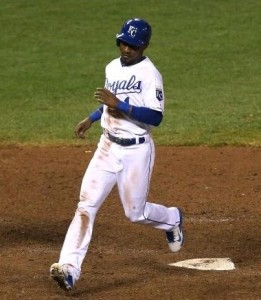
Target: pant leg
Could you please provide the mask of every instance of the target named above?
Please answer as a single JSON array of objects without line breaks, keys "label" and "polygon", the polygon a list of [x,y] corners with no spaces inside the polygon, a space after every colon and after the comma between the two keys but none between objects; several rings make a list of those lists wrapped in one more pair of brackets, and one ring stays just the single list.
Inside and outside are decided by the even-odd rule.
[{"label": "pant leg", "polygon": [[[123,207],[124,207],[125,214],[131,221],[143,224],[147,224],[156,228],[167,230],[171,230],[180,223],[178,209],[174,207],[169,208],[159,204],[148,202],[147,199],[149,191],[150,181],[154,164],[155,152],[153,140],[148,143],[139,145],[134,149],[128,148],[124,149],[124,154],[121,156],[123,167],[121,171],[117,173],[117,180],[118,188]],[[160,189],[160,182],[159,187]]]},{"label": "pant leg", "polygon": [[92,235],[94,222],[97,212],[112,189],[116,182],[116,175],[113,169],[113,159],[109,151],[105,153],[104,146],[100,143],[84,175],[80,191],[80,200],[73,219],[68,229],[60,255],[59,263],[72,265],[78,272],[78,276],[79,278],[82,263],[87,253]]}]

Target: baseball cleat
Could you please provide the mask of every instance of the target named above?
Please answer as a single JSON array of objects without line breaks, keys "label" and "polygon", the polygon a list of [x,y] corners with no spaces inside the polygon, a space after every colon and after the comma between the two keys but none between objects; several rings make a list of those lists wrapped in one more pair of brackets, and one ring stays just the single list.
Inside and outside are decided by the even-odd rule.
[{"label": "baseball cleat", "polygon": [[68,268],[66,265],[62,265],[58,263],[54,263],[50,268],[50,275],[52,279],[56,281],[61,288],[67,291],[72,289],[72,288],[74,284],[73,276],[69,273]]},{"label": "baseball cleat", "polygon": [[183,217],[182,211],[178,208],[180,216],[180,224],[171,231],[166,231],[166,237],[169,247],[172,252],[178,252],[181,248],[184,242],[184,237],[182,229]]}]

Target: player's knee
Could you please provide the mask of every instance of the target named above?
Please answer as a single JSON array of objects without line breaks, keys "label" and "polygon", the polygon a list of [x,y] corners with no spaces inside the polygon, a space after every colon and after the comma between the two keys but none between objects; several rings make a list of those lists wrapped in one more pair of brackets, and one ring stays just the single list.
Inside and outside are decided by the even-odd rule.
[{"label": "player's knee", "polygon": [[93,219],[94,218],[95,218],[98,208],[94,206],[89,205],[88,201],[79,201],[77,209],[78,212],[86,214],[87,216]]},{"label": "player's knee", "polygon": [[141,217],[141,214],[138,212],[134,210],[128,210],[130,211],[125,211],[125,215],[129,220],[130,221],[134,223],[136,223],[140,221],[142,220],[140,219],[144,219],[142,215]]}]

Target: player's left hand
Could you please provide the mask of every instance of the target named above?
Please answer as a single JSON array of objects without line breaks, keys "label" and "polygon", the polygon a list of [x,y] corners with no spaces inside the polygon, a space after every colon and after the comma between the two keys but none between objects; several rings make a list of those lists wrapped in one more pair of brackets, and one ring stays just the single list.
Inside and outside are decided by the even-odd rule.
[{"label": "player's left hand", "polygon": [[87,130],[91,127],[92,123],[91,119],[89,118],[87,118],[83,120],[79,123],[78,124],[75,128],[74,132],[76,136],[76,137],[84,139],[85,138],[84,134],[86,130]]},{"label": "player's left hand", "polygon": [[108,90],[104,88],[97,88],[94,94],[94,96],[97,100],[99,102],[106,105],[111,108],[116,108],[118,104],[119,100],[115,95]]}]

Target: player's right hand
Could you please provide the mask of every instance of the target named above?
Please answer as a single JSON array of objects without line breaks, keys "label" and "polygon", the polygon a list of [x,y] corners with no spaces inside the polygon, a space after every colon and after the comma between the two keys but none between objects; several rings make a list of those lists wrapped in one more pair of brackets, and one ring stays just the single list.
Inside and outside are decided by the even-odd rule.
[{"label": "player's right hand", "polygon": [[97,88],[94,94],[94,96],[98,102],[106,105],[111,108],[116,108],[119,101],[119,100],[112,92],[105,88]]},{"label": "player's right hand", "polygon": [[84,139],[85,138],[84,134],[86,130],[87,130],[91,127],[92,123],[92,122],[89,118],[85,118],[87,119],[82,120],[75,128],[74,132],[76,136],[76,137]]}]

